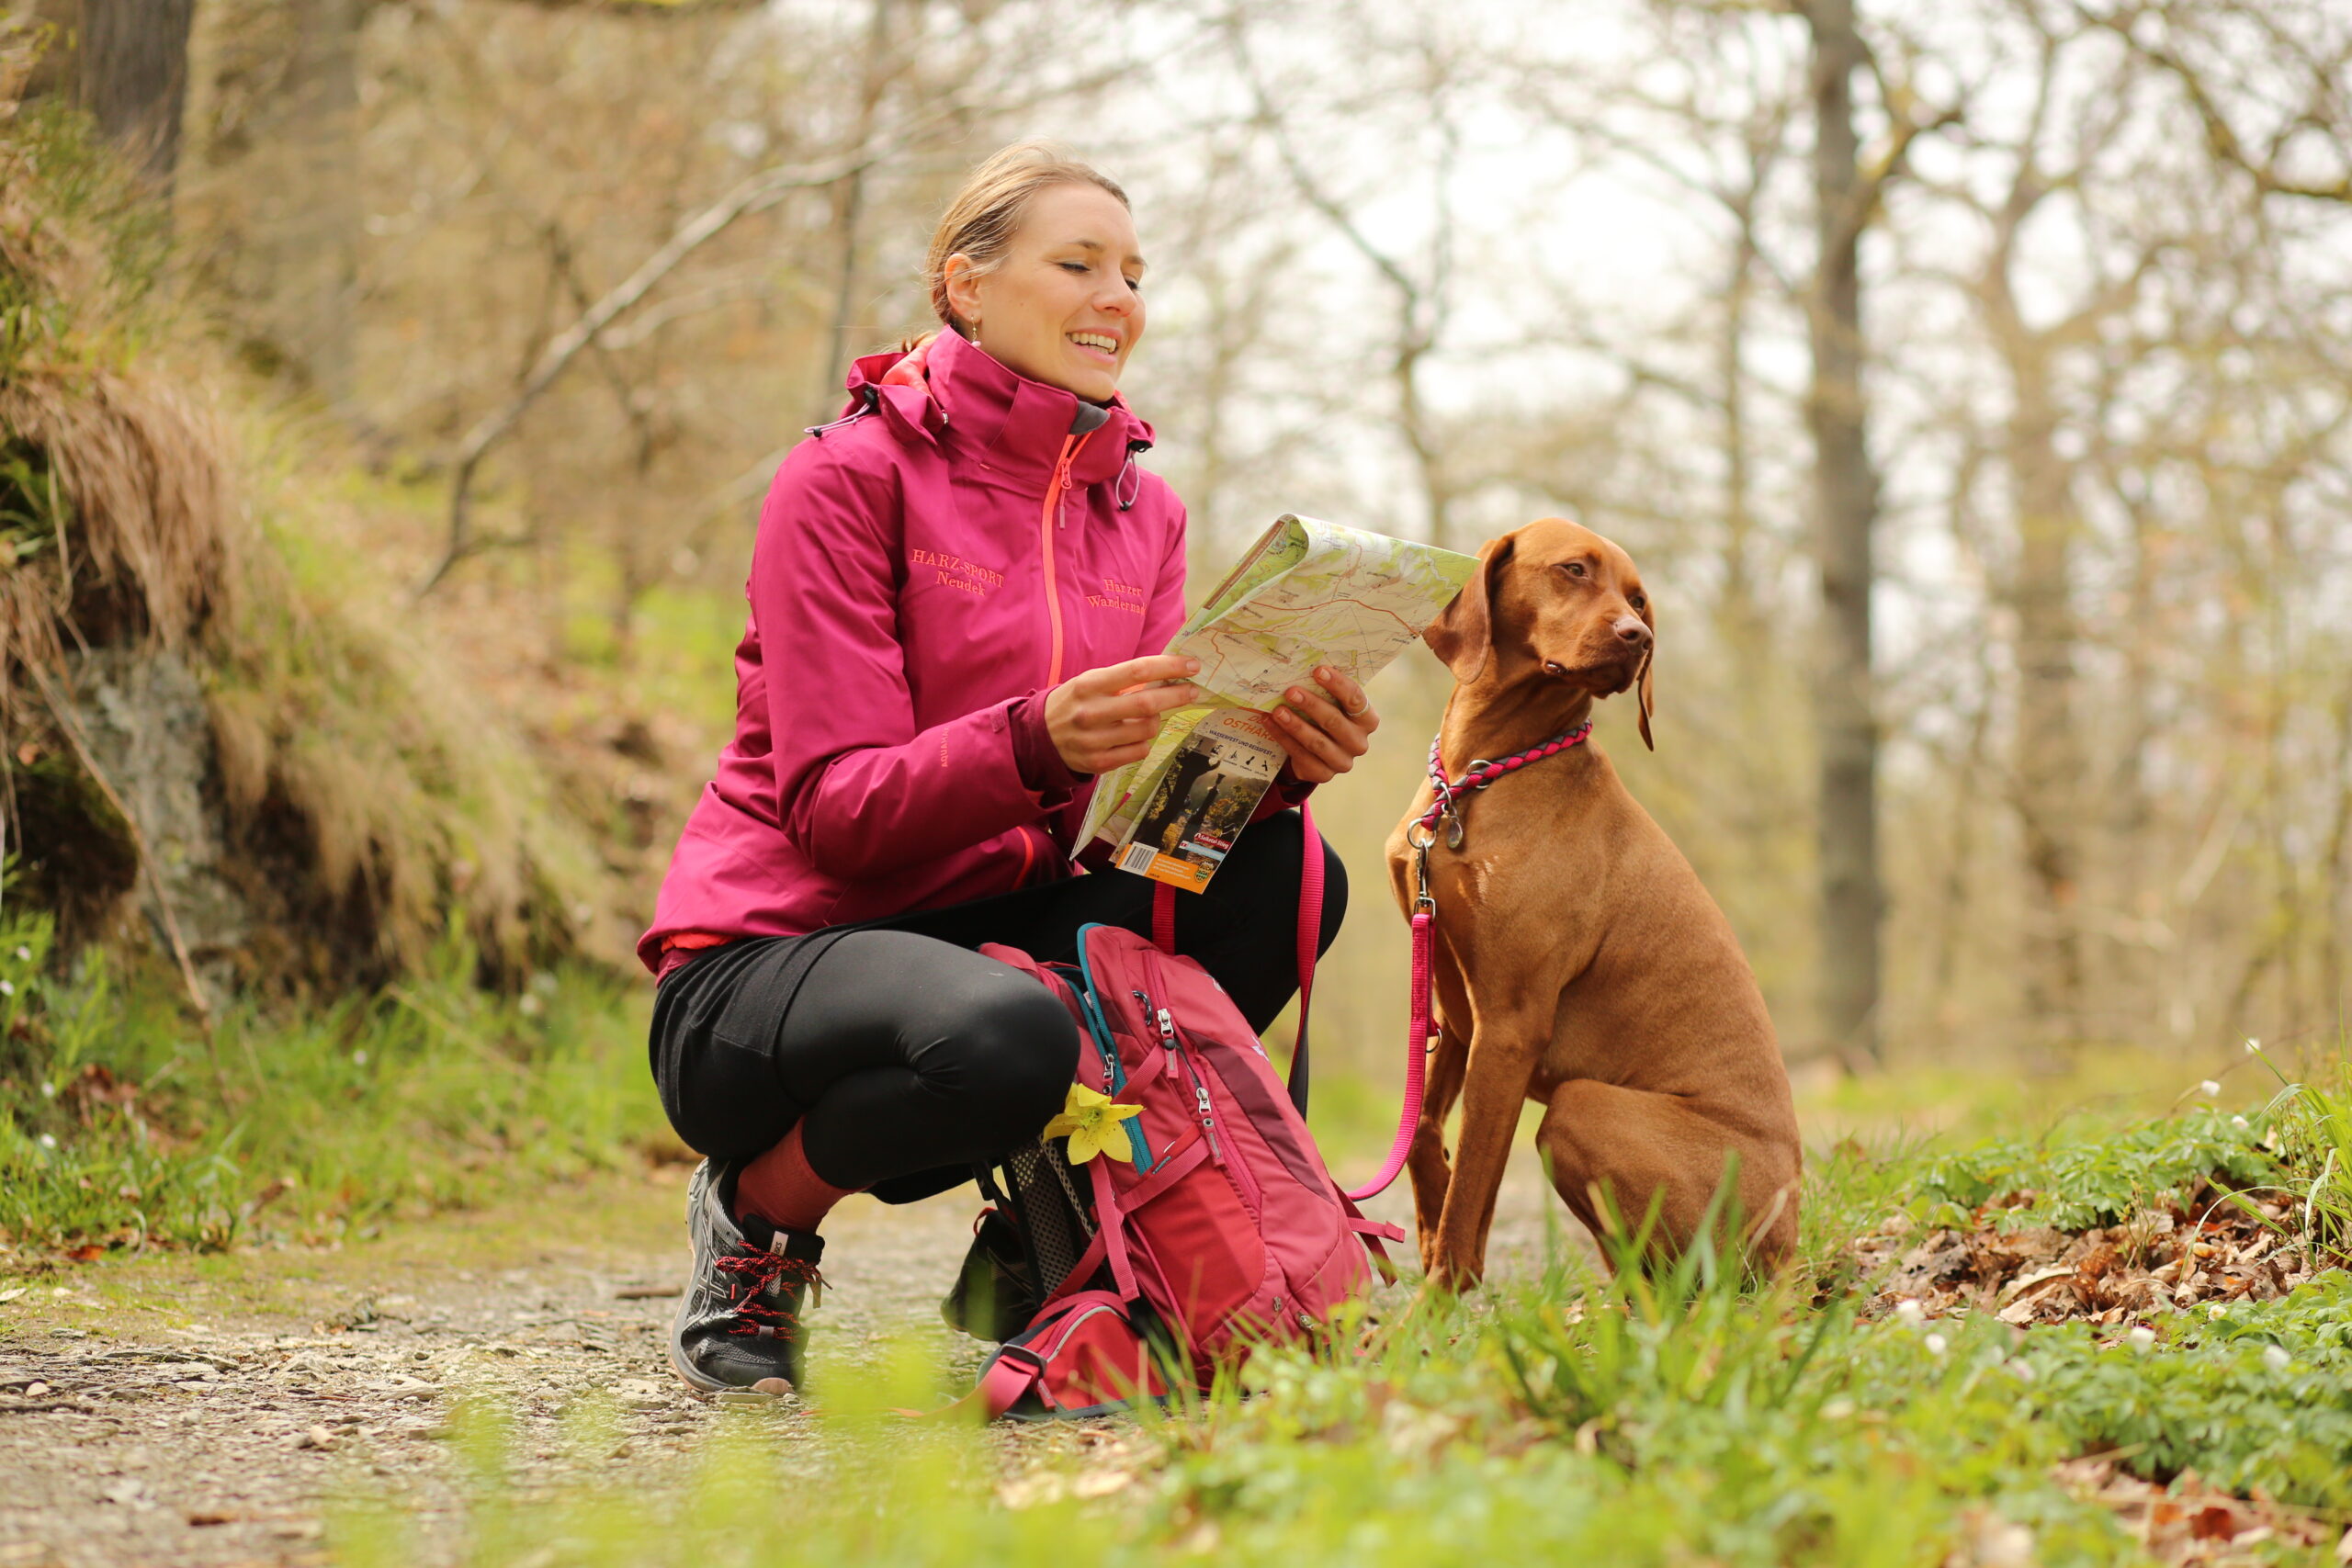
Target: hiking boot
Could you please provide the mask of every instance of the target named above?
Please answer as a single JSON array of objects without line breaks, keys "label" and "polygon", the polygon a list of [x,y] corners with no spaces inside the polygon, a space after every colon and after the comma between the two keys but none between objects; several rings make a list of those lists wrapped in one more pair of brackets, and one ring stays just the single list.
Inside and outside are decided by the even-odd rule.
[{"label": "hiking boot", "polygon": [[705,1160],[690,1182],[686,1216],[694,1249],[693,1272],[673,1321],[670,1352],[673,1367],[691,1386],[707,1393],[750,1389],[775,1378],[798,1388],[802,1377],[803,1297],[822,1292],[818,1267],[824,1243],[819,1235],[776,1230],[753,1215],[740,1224],[729,1211],[735,1168]]}]

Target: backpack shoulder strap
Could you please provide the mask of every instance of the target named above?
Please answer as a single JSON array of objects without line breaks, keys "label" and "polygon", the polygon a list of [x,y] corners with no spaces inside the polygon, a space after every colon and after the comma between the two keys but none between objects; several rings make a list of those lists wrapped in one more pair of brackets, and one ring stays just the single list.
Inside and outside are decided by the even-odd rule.
[{"label": "backpack shoulder strap", "polygon": [[1306,1112],[1310,1082],[1308,1061],[1308,1021],[1314,974],[1318,953],[1326,869],[1323,844],[1308,803],[1300,805],[1303,840],[1296,942],[1296,959],[1299,986],[1297,1024],[1287,1084],[1290,1098],[1302,1118]]}]

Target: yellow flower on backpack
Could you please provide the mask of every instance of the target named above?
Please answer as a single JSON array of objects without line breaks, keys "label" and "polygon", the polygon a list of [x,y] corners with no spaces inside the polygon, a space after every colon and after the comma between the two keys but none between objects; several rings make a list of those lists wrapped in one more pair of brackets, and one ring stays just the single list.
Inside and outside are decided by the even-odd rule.
[{"label": "yellow flower on backpack", "polygon": [[1131,1164],[1134,1156],[1125,1122],[1141,1113],[1142,1106],[1119,1103],[1081,1084],[1071,1084],[1063,1111],[1047,1123],[1041,1135],[1046,1138],[1068,1136],[1068,1158],[1073,1165],[1085,1164],[1098,1153]]}]

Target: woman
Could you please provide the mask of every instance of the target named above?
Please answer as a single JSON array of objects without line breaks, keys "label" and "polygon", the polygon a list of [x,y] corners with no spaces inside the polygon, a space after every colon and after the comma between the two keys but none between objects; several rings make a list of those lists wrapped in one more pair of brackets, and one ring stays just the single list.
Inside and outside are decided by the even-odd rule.
[{"label": "woman", "polygon": [[[823,1249],[818,1228],[837,1200],[860,1190],[899,1202],[942,1190],[1038,1131],[1062,1105],[1079,1049],[1072,1021],[1039,986],[974,949],[992,941],[1065,961],[1089,921],[1148,932],[1151,883],[1125,874],[1074,874],[1069,859],[1092,777],[1143,756],[1164,712],[1193,699],[1192,663],[1160,653],[1183,618],[1184,512],[1167,485],[1136,465],[1151,436],[1115,390],[1146,322],[1138,246],[1125,194],[1106,177],[1040,143],[1009,147],[977,170],[941,220],[925,266],[940,331],[905,353],[861,359],[849,376],[850,411],[793,450],[775,478],[757,531],[738,668],[739,725],[677,845],[639,954],[661,976],[651,1034],[652,1068],[673,1125],[706,1158],[689,1190],[695,1269],[673,1330],[673,1364],[695,1387],[780,1390],[799,1379],[802,1301]],[[1379,720],[1355,682],[1329,671],[1276,716],[1290,761],[1206,893],[1181,898],[1175,934],[1262,1031],[1291,996],[1303,835],[1292,806],[1361,757]],[[1346,888],[1337,862],[1328,863],[1323,943],[1336,932]]]}]

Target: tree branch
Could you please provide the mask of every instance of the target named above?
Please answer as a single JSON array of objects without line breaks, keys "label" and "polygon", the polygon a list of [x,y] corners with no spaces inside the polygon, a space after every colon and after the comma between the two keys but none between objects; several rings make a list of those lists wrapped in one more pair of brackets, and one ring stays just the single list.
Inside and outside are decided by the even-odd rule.
[{"label": "tree branch", "polygon": [[527,377],[506,401],[479,420],[459,443],[452,458],[455,471],[443,554],[413,592],[414,599],[425,597],[472,548],[469,525],[473,481],[482,460],[585,349],[694,254],[745,217],[768,209],[794,192],[824,186],[881,161],[883,149],[869,147],[831,160],[771,168],[748,177],[720,197],[686,219],[660,248],[547,344]]}]

